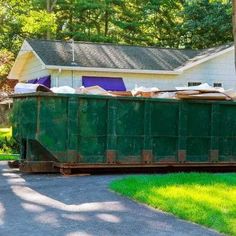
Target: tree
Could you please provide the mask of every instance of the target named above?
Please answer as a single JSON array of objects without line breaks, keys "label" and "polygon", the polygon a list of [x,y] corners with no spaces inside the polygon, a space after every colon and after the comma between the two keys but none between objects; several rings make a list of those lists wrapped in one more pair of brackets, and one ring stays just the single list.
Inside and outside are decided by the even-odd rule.
[{"label": "tree", "polygon": [[22,25],[20,19],[23,15],[27,15],[27,13],[31,8],[31,6],[30,1],[24,0],[10,0],[6,1],[4,0],[0,0],[0,33],[0,49],[6,49],[11,51],[16,54],[18,51],[21,45],[24,38],[24,34],[22,32]]},{"label": "tree", "polygon": [[115,14],[113,15],[117,16],[113,19],[113,23],[116,29],[116,33],[120,42],[130,44],[142,44],[145,40],[146,36],[142,33],[142,29],[144,25],[145,19],[143,13],[143,9],[145,5],[145,1],[143,0],[132,0],[128,1],[123,1],[118,7],[117,5],[117,10]]},{"label": "tree", "polygon": [[[47,13],[50,15],[52,13],[55,6],[57,2],[57,0],[46,0],[47,4]],[[51,37],[51,30],[53,29],[48,27],[47,30],[47,39],[50,39]],[[51,24],[52,20],[55,20],[56,19],[52,16],[53,17],[49,17],[50,21]],[[53,22],[53,26],[54,24],[56,22]]]},{"label": "tree", "polygon": [[231,21],[232,13],[232,6],[230,1],[214,0],[216,1],[204,0],[193,0],[191,1],[186,1],[183,12],[183,24],[181,29],[182,33],[182,45],[185,47],[200,49],[198,48],[206,48],[223,44],[229,42],[233,41],[232,32],[232,19]]},{"label": "tree", "polygon": [[0,50],[0,82],[1,80],[6,78],[14,62],[14,54],[11,52],[5,49],[1,49],[3,50]]},{"label": "tree", "polygon": [[[67,39],[74,38],[74,40],[99,42],[110,42],[141,45],[152,45],[164,47],[183,48],[195,48],[197,49],[215,46],[229,42],[233,40],[232,33],[232,5],[230,0],[137,0],[7,0],[0,0],[0,49],[7,49],[12,51],[16,55],[22,43],[25,38],[43,38]],[[233,0],[233,5],[235,8],[235,0]]]},{"label": "tree", "polygon": [[61,38],[72,38],[72,37],[76,40],[91,40],[94,35],[100,34],[100,14],[101,16],[100,4],[98,0],[83,0],[77,1],[71,0],[59,1],[59,6],[57,11],[58,27],[58,36]]},{"label": "tree", "polygon": [[183,5],[181,1],[171,0],[161,0],[157,1],[153,0],[147,0],[144,9],[144,15],[145,23],[144,27],[146,27],[142,30],[148,37],[148,44],[154,45],[158,45],[162,47],[174,47],[178,48],[180,45],[180,39],[181,33],[180,26],[183,22],[182,18],[181,13],[183,9]]},{"label": "tree", "polygon": [[21,30],[25,37],[40,38],[45,38],[50,39],[53,33],[53,35],[55,35],[57,26],[56,25],[56,15],[45,10],[30,10],[28,13],[20,18],[20,21],[22,25]]}]

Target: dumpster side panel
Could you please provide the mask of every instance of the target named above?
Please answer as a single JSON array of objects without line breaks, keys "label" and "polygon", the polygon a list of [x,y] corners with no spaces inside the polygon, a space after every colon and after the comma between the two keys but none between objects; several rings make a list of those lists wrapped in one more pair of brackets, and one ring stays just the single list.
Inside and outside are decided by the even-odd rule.
[{"label": "dumpster side panel", "polygon": [[78,117],[74,118],[77,119],[79,123],[78,128],[78,151],[80,158],[80,163],[102,163],[105,161],[104,158],[106,147],[107,137],[106,139],[107,131],[107,109],[108,111],[107,103],[107,99],[85,98],[80,98],[78,101]]},{"label": "dumpster side panel", "polygon": [[210,143],[211,137],[211,107],[212,105],[208,103],[193,103],[189,102],[187,106],[188,106],[187,115],[188,116],[187,121],[187,161],[196,162],[207,162],[209,158]]},{"label": "dumpster side panel", "polygon": [[12,119],[13,127],[13,136],[19,140],[20,139],[34,139],[35,137],[37,126],[37,100],[34,98],[29,98],[31,97],[23,99],[18,99],[14,101],[13,111],[13,121]]},{"label": "dumpster side panel", "polygon": [[12,117],[13,137],[18,141],[21,146],[20,147],[20,153],[21,159],[27,159],[31,156],[29,156],[30,144],[29,140],[34,140],[35,138],[37,127],[37,100],[31,97],[27,97],[23,99],[14,99],[14,102],[12,112],[13,116]]},{"label": "dumpster side panel", "polygon": [[231,104],[225,104],[220,106],[219,121],[220,119],[219,132],[219,161],[228,161],[233,162],[231,161],[236,161],[236,110],[236,106]]},{"label": "dumpster side panel", "polygon": [[[142,100],[138,101],[126,100],[121,100],[117,99],[115,106],[116,108],[116,112],[115,123],[114,123],[116,130],[117,141],[116,145],[117,153],[117,161],[120,163],[141,163],[141,153],[143,148],[144,136],[144,103]],[[108,122],[112,122],[111,120]]]},{"label": "dumpster side panel", "polygon": [[57,156],[60,161],[69,161],[67,157],[67,146],[68,134],[67,132],[68,128],[67,124],[68,120],[68,97],[38,97],[38,117],[37,134],[36,136],[38,141],[52,153]]},{"label": "dumpster side panel", "polygon": [[178,123],[179,105],[178,103],[154,101],[155,102],[151,102],[151,119],[150,121],[151,127],[152,145],[154,158],[154,162],[160,162],[164,161],[171,162],[175,162],[177,159],[177,154],[178,132]]},{"label": "dumpster side panel", "polygon": [[20,140],[22,136],[20,123],[19,123],[21,108],[22,100],[18,99],[14,99],[14,101],[12,111],[12,133],[14,138],[20,142]]}]

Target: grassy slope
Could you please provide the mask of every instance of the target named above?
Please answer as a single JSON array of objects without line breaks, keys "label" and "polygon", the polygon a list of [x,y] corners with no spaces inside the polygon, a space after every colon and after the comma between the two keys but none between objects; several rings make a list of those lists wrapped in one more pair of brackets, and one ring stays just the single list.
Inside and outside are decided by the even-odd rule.
[{"label": "grassy slope", "polygon": [[180,218],[192,221],[231,235],[236,235],[236,174],[203,174],[193,173],[187,174],[182,173],[178,174],[156,175],[134,176],[112,182],[110,186],[111,189],[140,202],[145,203],[153,207],[172,213]]}]

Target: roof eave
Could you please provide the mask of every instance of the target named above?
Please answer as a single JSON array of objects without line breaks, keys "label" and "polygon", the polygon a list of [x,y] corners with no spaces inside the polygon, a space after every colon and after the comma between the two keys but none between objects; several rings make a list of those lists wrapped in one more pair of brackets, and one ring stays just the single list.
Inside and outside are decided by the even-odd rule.
[{"label": "roof eave", "polygon": [[177,75],[183,73],[180,71],[162,70],[150,70],[132,69],[124,69],[110,68],[106,68],[88,67],[70,66],[66,66],[50,65],[46,65],[46,69],[53,70],[72,70],[76,71],[97,72],[111,72],[120,73],[139,74],[160,74]]},{"label": "roof eave", "polygon": [[176,72],[180,72],[180,73],[184,72],[184,71],[196,66],[205,62],[209,60],[213,59],[217,57],[233,50],[234,50],[234,46],[232,46],[230,47],[218,52],[203,58],[191,63],[187,63],[186,65],[179,67],[175,69]]}]

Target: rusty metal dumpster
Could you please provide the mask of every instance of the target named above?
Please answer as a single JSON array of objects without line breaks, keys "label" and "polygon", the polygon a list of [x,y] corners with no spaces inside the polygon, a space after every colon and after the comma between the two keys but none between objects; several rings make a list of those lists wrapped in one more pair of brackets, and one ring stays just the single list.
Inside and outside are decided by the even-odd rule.
[{"label": "rusty metal dumpster", "polygon": [[13,109],[13,135],[21,144],[21,170],[28,172],[38,172],[59,170],[63,173],[69,173],[74,168],[80,169],[89,168],[155,167],[180,166],[236,166],[236,102],[222,101],[185,101],[170,99],[138,98],[128,97],[115,97],[91,95],[72,95],[39,93],[15,95]]}]

